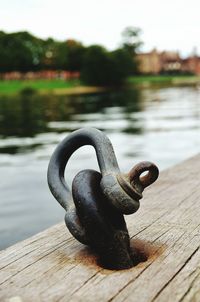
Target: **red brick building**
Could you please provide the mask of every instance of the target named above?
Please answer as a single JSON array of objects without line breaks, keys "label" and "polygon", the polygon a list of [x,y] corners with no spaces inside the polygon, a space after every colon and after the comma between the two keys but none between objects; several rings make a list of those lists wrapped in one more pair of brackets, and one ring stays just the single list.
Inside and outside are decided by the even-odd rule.
[{"label": "red brick building", "polygon": [[195,55],[190,57],[189,57],[183,60],[182,61],[182,66],[181,68],[183,72],[188,72],[192,74],[199,75],[200,75],[200,57],[199,57]]},{"label": "red brick building", "polygon": [[172,73],[188,73],[198,75],[200,75],[200,57],[196,56],[192,56],[185,59],[182,59],[179,54],[179,52],[171,51],[166,51],[160,52],[155,49],[154,48],[151,52],[145,53],[141,53],[137,55],[137,59],[139,64],[139,71],[143,74],[149,74]]},{"label": "red brick building", "polygon": [[44,79],[48,80],[55,79],[61,79],[65,80],[74,79],[79,79],[80,77],[80,72],[73,72],[62,70],[58,71],[54,70],[41,70],[43,71],[26,72],[24,73],[16,71],[11,72],[7,72],[3,73],[0,75],[1,79],[8,80],[29,80]]}]

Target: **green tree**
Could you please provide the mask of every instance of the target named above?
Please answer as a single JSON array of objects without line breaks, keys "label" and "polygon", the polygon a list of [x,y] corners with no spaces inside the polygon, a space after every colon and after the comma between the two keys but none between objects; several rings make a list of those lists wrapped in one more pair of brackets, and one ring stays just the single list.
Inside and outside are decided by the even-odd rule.
[{"label": "green tree", "polygon": [[137,74],[138,72],[138,64],[136,56],[137,52],[140,48],[143,43],[142,42],[140,37],[141,33],[141,29],[137,27],[127,27],[122,33],[122,48],[126,50],[130,55],[132,58],[132,62],[133,74]]},{"label": "green tree", "polygon": [[43,51],[43,44],[42,40],[37,38],[33,36],[27,32],[22,32],[7,34],[1,32],[0,37],[0,71],[21,71],[36,70],[40,68],[40,64],[41,58]]},{"label": "green tree", "polygon": [[83,67],[81,71],[81,78],[86,84],[100,86],[111,86],[122,85],[127,77],[134,72],[134,66],[132,58],[129,52],[125,48],[118,49],[112,52],[108,52],[105,48],[97,45],[89,47],[86,51],[83,61]]},{"label": "green tree", "polygon": [[55,67],[56,69],[67,70],[68,68],[68,55],[67,57],[68,48],[66,42],[60,42],[62,43],[58,43],[58,45],[56,47],[54,61]]},{"label": "green tree", "polygon": [[46,40],[43,40],[36,37],[27,32],[20,32],[8,34],[0,31],[0,72],[13,71],[22,71],[22,72],[39,70],[44,69],[58,69],[67,70],[72,72],[77,71],[81,71],[81,76],[84,82],[88,84],[102,86],[121,85],[126,77],[137,72],[136,50],[141,46],[140,35],[140,29],[128,27],[124,30],[122,47],[112,52],[107,51],[103,46],[95,45],[85,48],[80,42],[73,40],[69,40],[62,42],[56,41],[50,38]]},{"label": "green tree", "polygon": [[81,43],[74,40],[69,40],[62,42],[56,41],[51,38],[49,38],[45,41],[43,41],[43,54],[41,67],[45,69],[59,69],[73,71],[80,71],[82,62],[83,54],[85,49],[83,45]]},{"label": "green tree", "polygon": [[135,65],[131,55],[130,54],[126,49],[122,48],[121,48],[111,52],[111,56],[113,64],[112,73],[112,82],[116,85],[120,85],[124,83],[127,77],[134,73],[135,69]]},{"label": "green tree", "polygon": [[76,71],[80,71],[82,66],[83,58],[85,52],[85,48],[80,42],[73,40],[68,40],[66,41],[67,49],[67,70],[72,71],[70,72]]},{"label": "green tree", "polygon": [[90,85],[105,86],[112,84],[110,83],[110,79],[112,71],[112,61],[110,56],[106,49],[98,45],[95,45],[88,47],[86,51],[83,59],[83,63],[81,73],[81,78],[85,83]]},{"label": "green tree", "polygon": [[39,66],[43,69],[58,69],[58,64],[57,59],[58,53],[58,49],[61,43],[54,40],[55,39],[49,38],[47,40],[43,41],[43,49],[41,61],[41,66]]},{"label": "green tree", "polygon": [[143,44],[140,37],[141,33],[141,29],[137,27],[126,27],[122,33],[122,47],[126,49],[131,55],[134,55],[136,52],[141,46]]}]

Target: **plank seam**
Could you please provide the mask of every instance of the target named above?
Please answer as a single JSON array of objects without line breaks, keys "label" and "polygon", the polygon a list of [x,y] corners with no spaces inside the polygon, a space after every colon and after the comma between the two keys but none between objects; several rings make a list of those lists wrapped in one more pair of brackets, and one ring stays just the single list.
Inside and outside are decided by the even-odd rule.
[{"label": "plank seam", "polygon": [[193,256],[197,253],[200,248],[200,246],[198,246],[195,250],[190,256],[184,263],[180,268],[168,281],[159,291],[154,297],[151,301],[152,302],[156,300],[161,293],[170,283],[182,270],[191,260]]}]

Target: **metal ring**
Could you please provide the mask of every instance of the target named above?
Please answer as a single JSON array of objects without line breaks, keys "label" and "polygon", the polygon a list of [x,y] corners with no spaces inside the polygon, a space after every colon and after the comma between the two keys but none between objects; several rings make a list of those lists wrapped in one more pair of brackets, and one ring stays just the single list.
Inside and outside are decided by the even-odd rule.
[{"label": "metal ring", "polygon": [[[159,175],[159,171],[156,165],[150,162],[146,161],[145,161],[143,162],[142,162],[133,167],[129,173],[128,173],[130,181],[133,186],[136,184],[140,183],[143,189],[147,187],[153,183],[154,182],[155,182]],[[145,175],[143,176],[140,175],[145,172],[149,172]]]},{"label": "metal ring", "polygon": [[[130,245],[129,236],[123,214],[130,214],[136,212],[139,207],[139,201],[142,197],[142,190],[156,180],[158,176],[158,169],[154,164],[147,162],[143,162],[137,165],[127,174],[121,174],[118,165],[112,145],[109,139],[99,130],[92,128],[86,128],[75,131],[67,137],[58,145],[51,158],[48,169],[48,182],[51,192],[60,204],[66,211],[65,220],[67,227],[74,237],[82,243],[92,246],[107,263],[107,268],[109,264],[114,268],[127,268],[133,265],[132,253],[130,249]],[[101,173],[91,170],[84,170],[78,173],[75,177],[72,184],[72,193],[65,180],[64,174],[67,163],[73,153],[79,148],[85,145],[92,145],[95,149],[100,170]],[[142,177],[141,174],[148,170],[148,174]]]}]

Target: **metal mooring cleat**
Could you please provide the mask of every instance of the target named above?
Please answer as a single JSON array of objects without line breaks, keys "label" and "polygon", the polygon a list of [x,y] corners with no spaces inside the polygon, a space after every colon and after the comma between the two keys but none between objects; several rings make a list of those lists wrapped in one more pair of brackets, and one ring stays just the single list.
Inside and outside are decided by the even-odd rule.
[{"label": "metal mooring cleat", "polygon": [[[51,192],[60,204],[66,210],[65,221],[67,226],[72,235],[79,241],[84,244],[89,245],[100,257],[100,261],[104,267],[112,269],[124,269],[132,267],[138,262],[136,252],[130,248],[130,239],[123,214],[131,214],[137,211],[140,205],[139,201],[142,197],[143,190],[157,179],[159,174],[158,168],[152,162],[142,162],[133,167],[128,174],[122,174],[119,169],[116,157],[111,143],[105,134],[98,130],[93,128],[85,128],[73,132],[68,136],[58,145],[51,158],[48,169],[48,182]],[[101,173],[94,170],[81,170],[75,177],[72,184],[72,193],[64,180],[64,173],[67,162],[73,153],[79,148],[85,145],[92,145],[95,149],[99,166]],[[145,176],[141,176],[142,172],[148,172]]]}]

